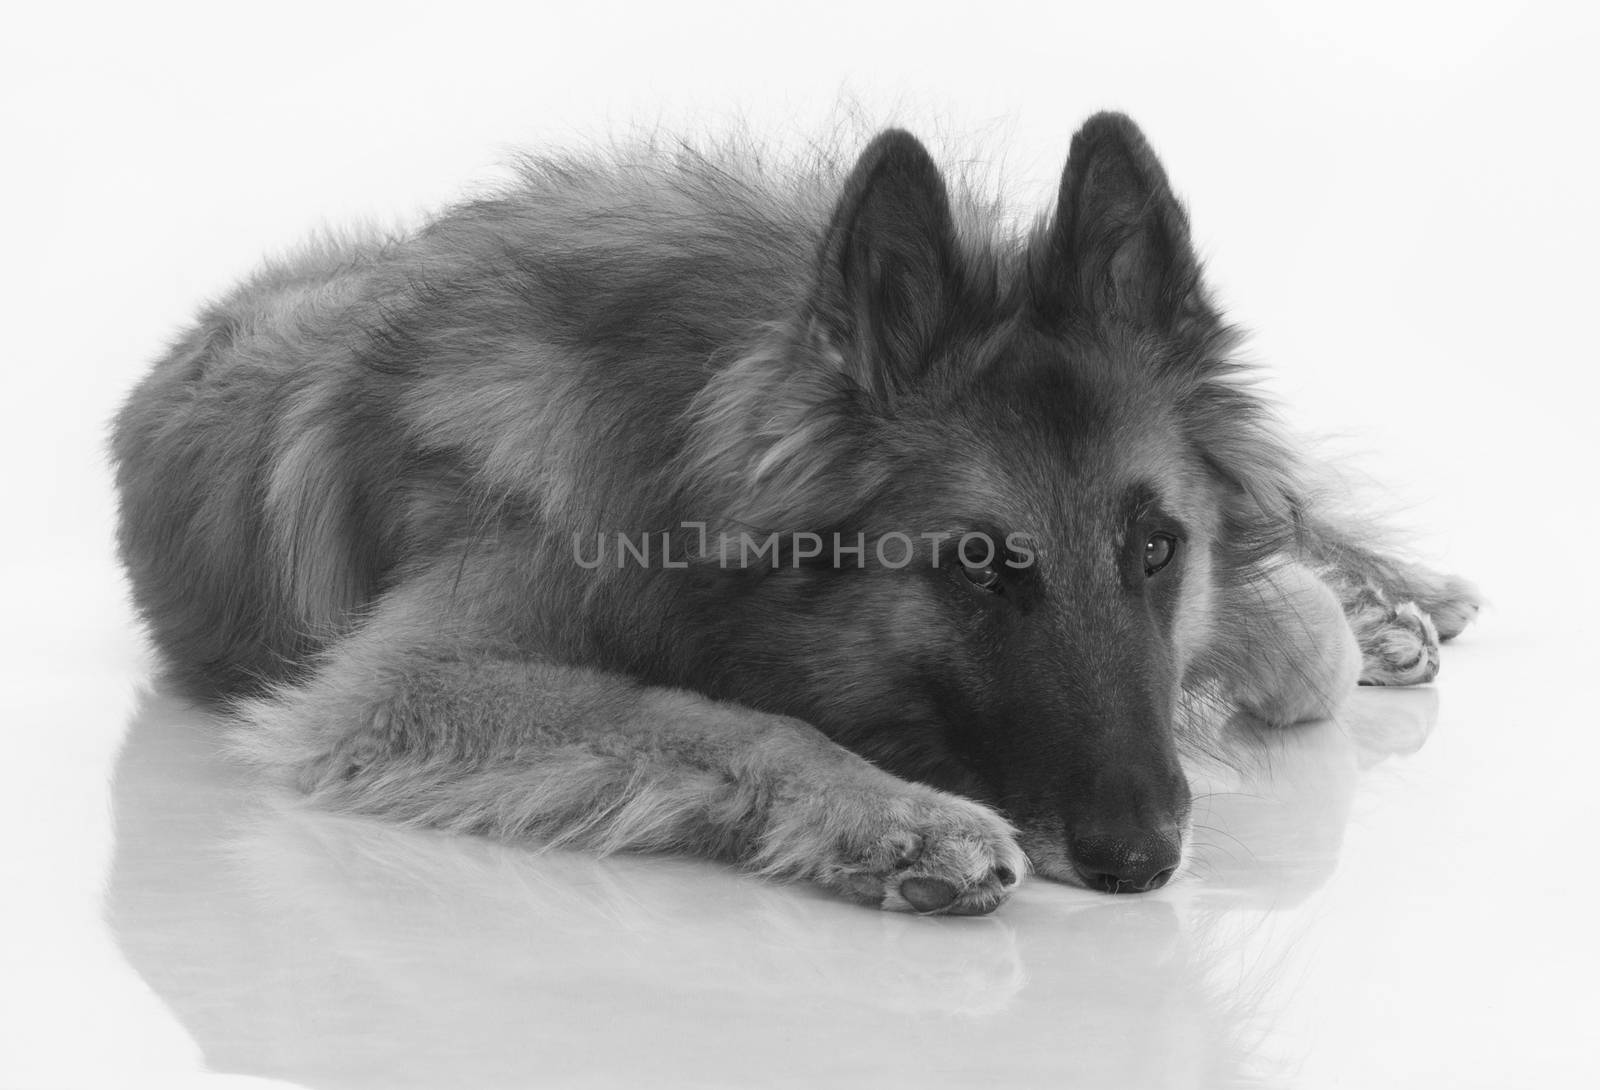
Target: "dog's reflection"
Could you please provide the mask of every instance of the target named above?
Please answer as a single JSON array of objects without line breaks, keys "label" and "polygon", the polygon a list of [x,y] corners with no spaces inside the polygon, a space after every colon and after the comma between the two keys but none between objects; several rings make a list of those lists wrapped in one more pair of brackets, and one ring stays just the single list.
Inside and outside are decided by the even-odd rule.
[{"label": "dog's reflection", "polygon": [[1412,754],[1426,741],[1438,718],[1439,696],[1433,688],[1361,689],[1345,704],[1337,720],[1272,730],[1255,728],[1244,718],[1227,725],[1217,760],[1206,761],[1188,771],[1195,793],[1193,842],[1186,880],[1202,885],[1208,898],[1236,908],[1249,904],[1282,908],[1300,901],[1320,887],[1336,867],[1351,801],[1362,773],[1390,757]]},{"label": "dog's reflection", "polygon": [[544,853],[308,811],[286,799],[260,795],[220,756],[215,721],[170,699],[148,697],[131,725],[114,784],[118,843],[108,913],[127,955],[199,1042],[213,1068],[325,1086],[676,1085],[846,1085],[965,1076],[980,1082],[1146,1085],[1222,1085],[1269,1081],[1281,1061],[1251,1044],[1275,1014],[1277,979],[1294,955],[1295,926],[1261,928],[1260,909],[1309,898],[1332,871],[1362,766],[1421,744],[1436,714],[1436,696],[1418,690],[1360,695],[1343,721],[1229,740],[1240,772],[1208,768],[1197,806],[1194,866],[1182,882],[1154,896],[1114,898],[1034,880],[993,918],[924,919],[867,911],[805,888],[764,885],[718,865],[681,859]]}]

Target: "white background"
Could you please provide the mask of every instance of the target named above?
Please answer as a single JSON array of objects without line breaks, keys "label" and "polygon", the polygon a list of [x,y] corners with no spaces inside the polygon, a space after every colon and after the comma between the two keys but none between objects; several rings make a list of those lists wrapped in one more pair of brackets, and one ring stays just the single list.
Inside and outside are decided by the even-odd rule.
[{"label": "white background", "polygon": [[1419,864],[1417,880],[1449,882],[1471,923],[1396,917],[1400,929],[1451,936],[1417,972],[1470,975],[1490,967],[1537,1008],[1475,1027],[1442,980],[1434,1003],[1400,1011],[1432,1045],[1501,1030],[1506,1071],[1566,1073],[1596,1011],[1579,969],[1593,964],[1596,713],[1585,689],[1596,651],[1595,379],[1597,38],[1589,11],[1578,4],[1111,5],[413,4],[35,5],[7,15],[0,60],[5,498],[3,700],[7,753],[0,766],[5,878],[0,1077],[78,1085],[174,1078],[199,1066],[197,1046],[122,958],[99,918],[98,895],[113,842],[104,786],[144,668],[109,547],[113,509],[101,452],[106,420],[130,385],[201,301],[314,228],[362,219],[403,223],[497,177],[496,166],[517,146],[582,142],[637,126],[713,131],[737,121],[782,144],[804,141],[852,111],[986,154],[1023,207],[1045,208],[1076,123],[1098,108],[1123,108],[1143,126],[1185,199],[1215,283],[1298,426],[1347,437],[1338,445],[1390,489],[1386,503],[1432,558],[1481,582],[1494,606],[1447,662],[1440,688],[1447,710],[1458,671],[1479,671],[1474,730],[1501,732],[1494,766],[1465,769],[1455,797],[1469,814],[1443,877]]}]

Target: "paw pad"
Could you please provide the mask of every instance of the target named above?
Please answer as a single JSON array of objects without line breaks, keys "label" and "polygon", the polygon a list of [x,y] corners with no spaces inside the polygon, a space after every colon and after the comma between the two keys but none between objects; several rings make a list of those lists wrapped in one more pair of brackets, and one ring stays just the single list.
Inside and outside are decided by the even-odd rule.
[{"label": "paw pad", "polygon": [[955,902],[958,892],[954,885],[941,879],[925,877],[914,877],[903,880],[899,886],[899,893],[914,910],[924,913],[937,912],[948,908]]}]

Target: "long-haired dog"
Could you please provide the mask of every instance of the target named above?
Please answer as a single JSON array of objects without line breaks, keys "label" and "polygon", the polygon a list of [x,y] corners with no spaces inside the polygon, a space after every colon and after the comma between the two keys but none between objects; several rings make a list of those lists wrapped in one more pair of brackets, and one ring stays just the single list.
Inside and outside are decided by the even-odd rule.
[{"label": "long-haired dog", "polygon": [[1332,715],[1356,683],[1423,683],[1477,606],[1471,587],[1394,558],[1319,510],[1296,457],[1231,354],[1236,338],[1204,290],[1185,215],[1150,147],[1127,117],[1101,113],[1074,136],[1054,211],[1024,232],[945,176],[916,138],[885,130],[848,166],[765,171],[755,153],[642,150],[603,157],[528,159],[514,190],[459,206],[405,237],[329,243],[268,267],[202,316],[134,392],[114,424],[123,553],[141,613],[179,684],[234,711],[241,751],[328,806],[541,844],[707,853],[889,909],[974,914],[994,909],[1027,872],[1116,892],[1157,888],[1180,866],[1191,807],[1178,742],[1198,720],[1238,712],[1275,725]]}]

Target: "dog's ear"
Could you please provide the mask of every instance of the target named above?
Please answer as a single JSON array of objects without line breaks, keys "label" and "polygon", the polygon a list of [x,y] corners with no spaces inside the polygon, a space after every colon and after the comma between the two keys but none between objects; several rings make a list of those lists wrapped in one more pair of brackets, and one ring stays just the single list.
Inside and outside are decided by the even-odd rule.
[{"label": "dog's ear", "polygon": [[1089,119],[1073,138],[1053,219],[1036,251],[1032,285],[1037,306],[1047,317],[1067,319],[1114,316],[1174,334],[1210,312],[1200,282],[1199,264],[1192,247],[1186,213],[1173,194],[1164,170],[1137,126],[1123,114],[1101,113]]},{"label": "dog's ear", "polygon": [[919,374],[953,300],[956,280],[957,247],[948,194],[941,173],[924,146],[906,131],[891,128],[877,136],[863,152],[848,178],[822,241],[811,311],[857,381],[870,390],[883,395],[896,383]]}]

